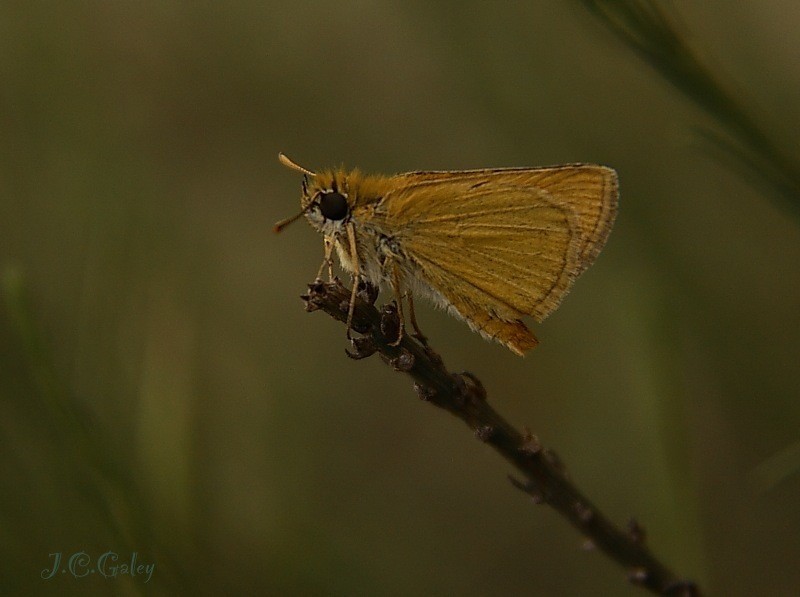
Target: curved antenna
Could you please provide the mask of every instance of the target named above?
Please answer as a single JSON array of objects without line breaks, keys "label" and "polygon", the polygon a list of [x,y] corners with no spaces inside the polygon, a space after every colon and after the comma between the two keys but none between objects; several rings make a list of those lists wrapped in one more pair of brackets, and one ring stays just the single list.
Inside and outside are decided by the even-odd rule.
[{"label": "curved antenna", "polygon": [[312,200],[310,203],[297,214],[293,216],[280,221],[276,223],[273,227],[273,233],[279,233],[287,226],[293,222],[297,220],[306,214],[315,204]]},{"label": "curved antenna", "polygon": [[[303,190],[305,195],[307,192],[307,181],[306,176],[316,176],[315,173],[300,166],[289,159],[286,155],[281,152],[278,157],[280,163],[289,168],[304,174],[303,181]],[[288,225],[305,215],[315,203],[311,201],[297,214],[293,216],[277,222],[273,227],[273,233],[279,233]]]},{"label": "curved antenna", "polygon": [[289,168],[310,176],[316,176],[315,173],[308,170],[300,166],[289,159],[286,155],[281,152],[278,157],[280,163]]}]

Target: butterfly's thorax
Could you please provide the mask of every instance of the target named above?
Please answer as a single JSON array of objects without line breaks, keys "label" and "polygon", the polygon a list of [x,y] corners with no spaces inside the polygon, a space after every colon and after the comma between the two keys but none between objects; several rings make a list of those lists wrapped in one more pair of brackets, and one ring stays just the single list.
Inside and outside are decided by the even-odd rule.
[{"label": "butterfly's thorax", "polygon": [[335,187],[346,197],[350,213],[343,221],[328,221],[316,210],[309,211],[306,216],[310,223],[326,237],[333,239],[340,262],[344,269],[351,272],[355,270],[345,227],[352,222],[361,274],[371,283],[381,286],[388,282],[390,274],[389,264],[398,267],[405,276],[415,276],[415,266],[403,249],[403,231],[391,213],[391,195],[397,188],[391,177],[377,176],[365,176],[358,171],[346,172],[339,170],[318,173],[303,200],[303,207],[319,192],[326,192]]}]

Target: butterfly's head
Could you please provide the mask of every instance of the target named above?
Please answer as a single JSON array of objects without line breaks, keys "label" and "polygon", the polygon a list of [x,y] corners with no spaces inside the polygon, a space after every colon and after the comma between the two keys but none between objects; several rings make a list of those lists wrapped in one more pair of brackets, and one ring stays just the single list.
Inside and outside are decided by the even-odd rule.
[{"label": "butterfly's head", "polygon": [[274,232],[279,232],[290,223],[304,216],[314,228],[327,235],[333,234],[346,223],[351,211],[351,204],[348,198],[348,188],[346,175],[342,172],[336,172],[330,171],[315,173],[299,166],[290,160],[284,154],[279,154],[279,160],[288,167],[303,173],[301,204],[301,211],[294,216],[277,223],[274,227]]}]

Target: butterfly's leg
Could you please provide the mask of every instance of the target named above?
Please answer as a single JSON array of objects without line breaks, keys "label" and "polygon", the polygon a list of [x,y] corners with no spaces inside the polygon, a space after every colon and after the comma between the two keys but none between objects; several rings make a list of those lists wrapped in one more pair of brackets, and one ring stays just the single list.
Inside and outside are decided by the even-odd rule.
[{"label": "butterfly's leg", "polygon": [[350,251],[350,260],[352,264],[353,272],[353,283],[350,300],[346,325],[347,331],[347,338],[351,339],[351,329],[358,287],[360,280],[360,265],[357,251],[357,247],[354,226],[352,222],[348,222],[346,226]]},{"label": "butterfly's leg", "polygon": [[398,346],[402,340],[404,335],[404,325],[405,319],[404,315],[401,288],[400,274],[397,265],[392,262],[391,265],[391,284],[393,292],[398,309],[399,323],[397,339],[389,343],[390,346]]},{"label": "butterfly's leg", "polygon": [[418,340],[424,345],[427,346],[427,339],[420,329],[416,320],[413,297],[413,293],[409,290],[407,293],[409,308],[410,321],[415,331],[414,337]]},{"label": "butterfly's leg", "polygon": [[321,280],[322,273],[327,264],[327,266],[329,277],[329,281],[333,280],[332,266],[333,262],[331,256],[334,244],[332,238],[325,236],[324,239],[324,259],[317,273],[316,280]]}]

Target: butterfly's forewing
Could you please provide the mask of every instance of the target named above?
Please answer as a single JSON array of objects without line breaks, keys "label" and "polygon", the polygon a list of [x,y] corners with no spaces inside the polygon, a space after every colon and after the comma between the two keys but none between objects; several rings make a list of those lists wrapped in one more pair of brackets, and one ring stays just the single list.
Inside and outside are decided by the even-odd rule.
[{"label": "butterfly's forewing", "polygon": [[544,191],[569,207],[575,215],[581,242],[579,249],[579,267],[578,274],[585,270],[594,260],[604,245],[610,232],[616,215],[618,192],[617,176],[615,170],[603,166],[589,165],[570,165],[551,168],[542,168],[530,170],[525,178],[526,183]]},{"label": "butterfly's forewing", "polygon": [[591,263],[607,237],[616,209],[616,178],[612,170],[599,166],[574,165],[549,168],[454,172],[415,173],[394,177],[397,184],[384,203],[388,227],[399,232],[398,239],[409,257],[416,262],[428,283],[444,296],[463,317],[475,327],[520,353],[535,345],[536,339],[518,318],[528,314],[540,321],[556,308],[576,277]]}]

